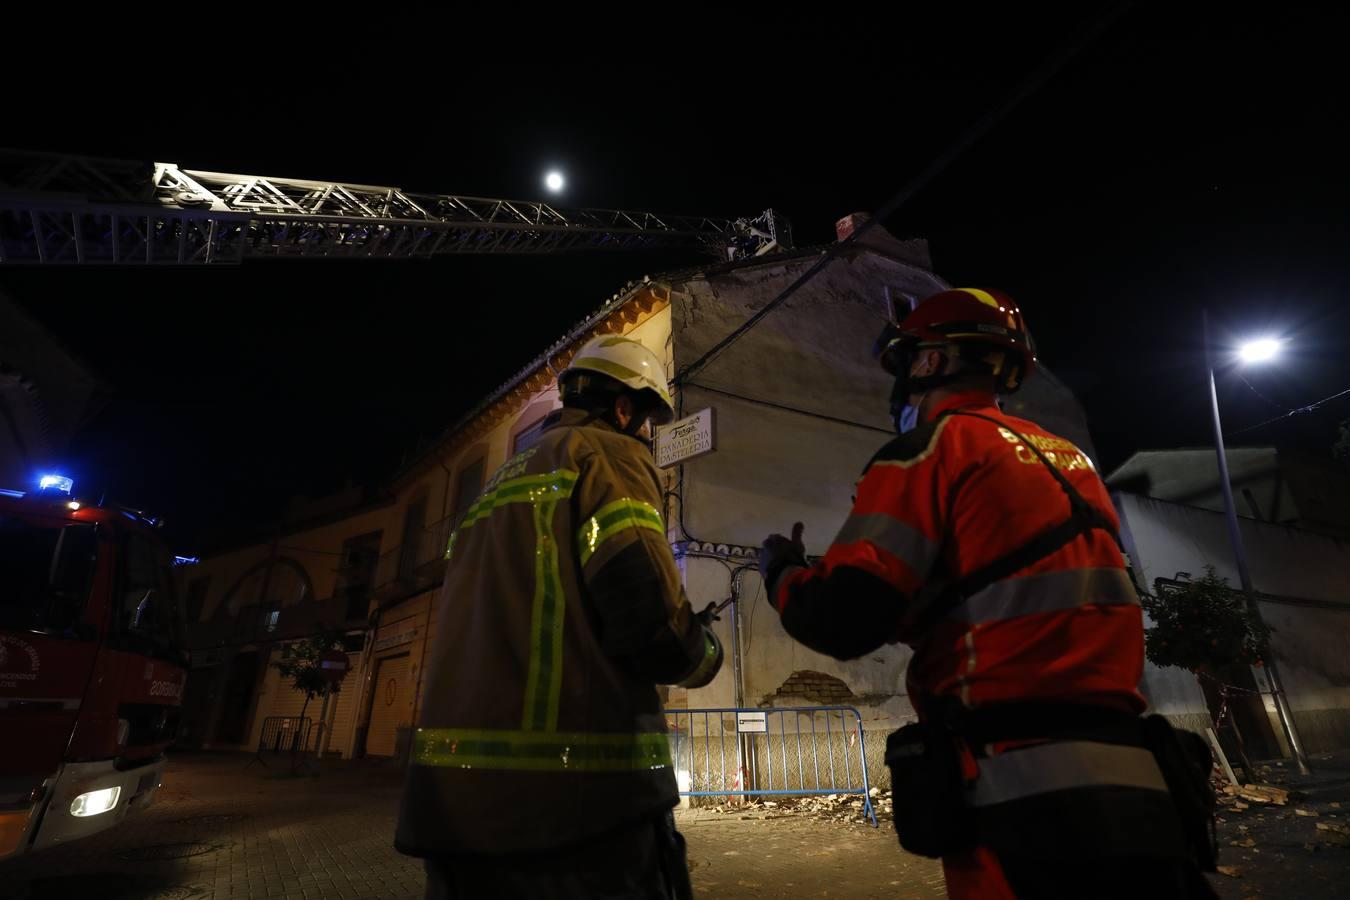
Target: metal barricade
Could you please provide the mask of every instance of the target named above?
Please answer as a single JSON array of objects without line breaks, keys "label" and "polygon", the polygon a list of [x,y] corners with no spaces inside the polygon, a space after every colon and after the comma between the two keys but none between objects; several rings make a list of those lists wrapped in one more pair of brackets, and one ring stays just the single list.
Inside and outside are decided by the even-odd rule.
[{"label": "metal barricade", "polygon": [[877,821],[871,800],[860,712],[849,706],[816,706],[812,707],[674,709],[665,710],[675,768],[681,796],[799,796],[859,793],[874,828]]},{"label": "metal barricade", "polygon": [[246,768],[256,762],[267,764],[264,754],[301,753],[307,749],[311,728],[311,719],[307,717],[287,717],[274,716],[265,718],[257,750]]}]

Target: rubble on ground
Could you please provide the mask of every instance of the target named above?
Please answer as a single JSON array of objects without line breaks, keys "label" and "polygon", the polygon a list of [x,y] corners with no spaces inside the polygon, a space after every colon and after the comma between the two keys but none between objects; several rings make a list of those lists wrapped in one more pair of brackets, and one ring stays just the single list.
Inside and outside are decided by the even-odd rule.
[{"label": "rubble on ground", "polygon": [[[713,812],[739,815],[743,818],[757,818],[766,819],[784,817],[790,815],[803,815],[817,820],[852,825],[863,824],[872,825],[866,813],[866,805],[860,793],[837,793],[824,795],[780,796],[770,800],[730,798],[709,808]],[[878,822],[893,819],[893,800],[891,791],[873,787],[868,793]]]},{"label": "rubble on ground", "polygon": [[[1275,784],[1284,781],[1284,764],[1277,762],[1270,765],[1256,765],[1256,774],[1263,779],[1262,783],[1234,785],[1216,771],[1212,781],[1219,805],[1217,822],[1226,823],[1225,815],[1241,817],[1248,812],[1257,819],[1264,819],[1261,809],[1283,808],[1274,818],[1292,822],[1309,819],[1318,820],[1299,826],[1315,825],[1315,839],[1301,844],[1306,851],[1315,852],[1330,848],[1350,850],[1350,827],[1335,821],[1326,821],[1318,810],[1295,805],[1296,801],[1307,800],[1307,794]],[[1259,854],[1256,841],[1248,832],[1248,826],[1238,824],[1236,836],[1226,842],[1228,846]],[[1326,806],[1327,818],[1338,819],[1341,802],[1331,801]],[[1232,872],[1224,872],[1221,866],[1220,871],[1233,877],[1241,877],[1234,866]],[[1250,857],[1243,855],[1243,861],[1250,861]]]},{"label": "rubble on ground", "polygon": [[1324,846],[1350,849],[1350,827],[1336,823],[1324,822],[1316,822],[1317,836]]},{"label": "rubble on ground", "polygon": [[1299,795],[1284,788],[1268,784],[1244,784],[1236,786],[1226,782],[1221,785],[1216,785],[1216,792],[1221,809],[1239,812],[1248,809],[1253,805],[1286,806],[1291,798],[1296,799]]}]

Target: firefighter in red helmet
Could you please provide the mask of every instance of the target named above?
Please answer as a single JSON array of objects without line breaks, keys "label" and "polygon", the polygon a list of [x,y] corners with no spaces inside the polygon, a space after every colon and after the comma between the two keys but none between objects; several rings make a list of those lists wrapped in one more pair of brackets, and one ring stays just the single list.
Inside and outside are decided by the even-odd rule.
[{"label": "firefighter in red helmet", "polygon": [[903,642],[913,649],[906,686],[921,721],[891,734],[887,746],[899,839],[910,851],[943,859],[950,897],[1213,897],[1200,869],[1214,867],[1208,749],[1197,736],[1173,730],[1161,716],[1141,717],[1147,703],[1137,689],[1144,661],[1142,612],[1118,544],[1118,518],[1090,458],[1069,441],[1001,410],[996,396],[1016,391],[1036,368],[1033,344],[1017,303],[999,291],[969,288],[944,291],[925,300],[900,322],[888,324],[876,348],[881,364],[895,379],[890,408],[899,436],[876,453],[859,483],[853,509],[822,559],[808,563],[797,526],[791,538],[772,534],[760,554],[761,574],[786,632],[808,647],[840,659],[855,659],[887,643]]}]

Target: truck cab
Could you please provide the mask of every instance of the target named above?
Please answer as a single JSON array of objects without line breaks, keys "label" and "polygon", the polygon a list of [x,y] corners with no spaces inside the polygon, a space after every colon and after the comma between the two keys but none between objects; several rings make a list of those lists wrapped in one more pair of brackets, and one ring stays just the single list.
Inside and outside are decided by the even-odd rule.
[{"label": "truck cab", "polygon": [[37,491],[0,490],[0,859],[74,840],[111,828],[150,803],[159,785],[166,752],[176,733],[187,668],[181,645],[181,623],[171,570],[174,560],[157,536],[157,521],[141,512],[118,507],[86,506],[71,498],[69,480],[53,476]]}]

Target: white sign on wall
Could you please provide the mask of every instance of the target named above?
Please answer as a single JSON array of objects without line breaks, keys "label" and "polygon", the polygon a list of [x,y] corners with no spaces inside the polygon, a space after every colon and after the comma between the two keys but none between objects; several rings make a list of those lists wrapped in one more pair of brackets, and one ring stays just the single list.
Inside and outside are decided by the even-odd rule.
[{"label": "white sign on wall", "polygon": [[385,634],[386,629],[381,628],[381,636],[373,643],[372,650],[378,652],[390,647],[415,640],[421,628],[402,626],[400,631]]},{"label": "white sign on wall", "polygon": [[667,468],[712,452],[716,449],[716,429],[715,412],[713,408],[706,408],[687,417],[657,429],[655,443],[656,464],[661,468]]}]

